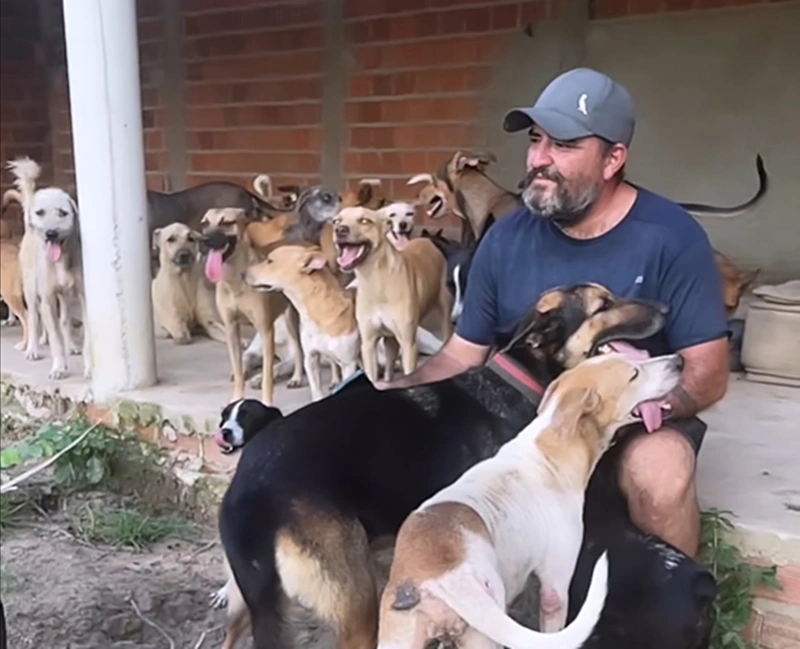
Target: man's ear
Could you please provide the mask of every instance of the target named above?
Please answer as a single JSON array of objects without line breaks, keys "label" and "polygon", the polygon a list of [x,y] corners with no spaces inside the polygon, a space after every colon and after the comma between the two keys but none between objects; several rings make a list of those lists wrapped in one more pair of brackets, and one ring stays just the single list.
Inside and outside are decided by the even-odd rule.
[{"label": "man's ear", "polygon": [[327,260],[321,252],[318,252],[309,254],[302,268],[303,272],[307,274],[321,270],[327,265]]}]

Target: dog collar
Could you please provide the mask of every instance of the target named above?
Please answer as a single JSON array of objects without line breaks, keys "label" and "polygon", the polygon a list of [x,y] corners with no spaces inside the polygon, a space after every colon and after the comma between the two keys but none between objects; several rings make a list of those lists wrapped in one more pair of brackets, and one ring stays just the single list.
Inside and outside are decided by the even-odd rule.
[{"label": "dog collar", "polygon": [[544,393],[544,389],[540,383],[533,378],[524,370],[520,364],[508,356],[502,353],[496,353],[485,366],[492,370],[506,382],[520,392],[531,401],[535,403],[539,402]]}]

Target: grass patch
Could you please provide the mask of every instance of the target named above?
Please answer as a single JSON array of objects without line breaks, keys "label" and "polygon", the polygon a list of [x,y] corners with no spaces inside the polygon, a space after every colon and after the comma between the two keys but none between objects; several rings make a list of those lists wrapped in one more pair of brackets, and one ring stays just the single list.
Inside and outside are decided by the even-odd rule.
[{"label": "grass patch", "polygon": [[754,566],[746,561],[737,547],[727,541],[727,534],[734,528],[729,517],[734,515],[730,512],[711,509],[702,513],[702,529],[700,553],[700,560],[707,567],[717,580],[719,592],[714,604],[715,625],[712,632],[711,649],[755,649],[754,645],[742,639],[742,634],[749,622],[753,613],[753,589],[762,586],[780,590],[781,586],[777,580],[777,566],[765,567]]},{"label": "grass patch", "polygon": [[86,505],[77,516],[73,516],[69,526],[72,533],[78,538],[88,543],[97,543],[118,547],[128,547],[140,551],[149,549],[152,545],[169,538],[192,540],[196,535],[196,529],[186,520],[174,515],[148,515],[136,509],[128,508],[100,509]]}]

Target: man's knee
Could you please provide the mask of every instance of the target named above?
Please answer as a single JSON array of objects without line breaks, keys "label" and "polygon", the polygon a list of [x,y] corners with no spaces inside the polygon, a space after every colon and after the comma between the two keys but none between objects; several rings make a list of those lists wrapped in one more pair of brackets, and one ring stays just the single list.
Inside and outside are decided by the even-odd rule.
[{"label": "man's knee", "polygon": [[629,501],[635,501],[641,506],[657,511],[670,509],[684,503],[694,487],[696,456],[690,442],[681,434],[673,430],[665,428],[653,433],[640,435],[630,441],[621,458],[620,473],[620,486]]}]

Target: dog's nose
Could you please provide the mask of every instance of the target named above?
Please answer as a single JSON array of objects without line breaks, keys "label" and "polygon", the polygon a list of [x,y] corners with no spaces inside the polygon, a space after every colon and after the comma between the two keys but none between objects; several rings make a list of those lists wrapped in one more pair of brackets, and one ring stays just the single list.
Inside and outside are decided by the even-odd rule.
[{"label": "dog's nose", "polygon": [[334,201],[334,195],[328,192],[322,192],[321,197],[322,201],[327,204],[332,204]]},{"label": "dog's nose", "polygon": [[676,370],[681,371],[684,369],[685,361],[682,355],[678,353],[675,356],[673,363]]},{"label": "dog's nose", "polygon": [[58,235],[59,235],[58,231],[53,229],[46,230],[44,238],[48,241],[54,241],[58,239]]},{"label": "dog's nose", "polygon": [[335,228],[335,233],[337,237],[345,237],[349,235],[350,231],[349,227],[344,225],[340,225]]}]

